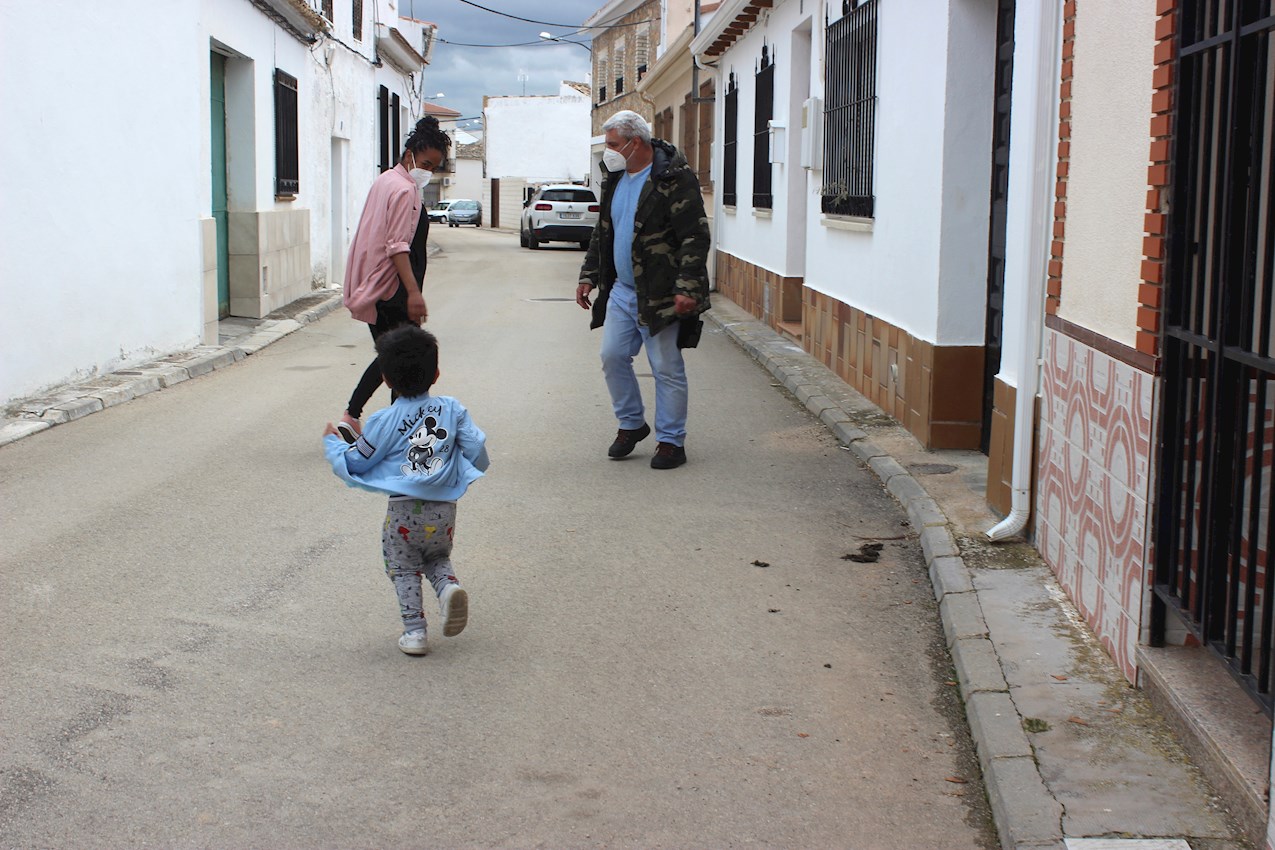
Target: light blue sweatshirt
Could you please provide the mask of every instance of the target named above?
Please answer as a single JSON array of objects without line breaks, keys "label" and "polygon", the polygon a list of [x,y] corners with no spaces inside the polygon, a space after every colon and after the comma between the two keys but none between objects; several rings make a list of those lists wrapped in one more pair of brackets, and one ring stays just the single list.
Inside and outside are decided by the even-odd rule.
[{"label": "light blue sweatshirt", "polygon": [[434,501],[456,501],[466,490],[468,485],[483,475],[489,464],[484,433],[474,424],[464,406],[452,397],[424,395],[412,398],[399,398],[389,406],[373,413],[367,421],[360,439],[351,447],[340,436],[326,435],[323,450],[335,473],[350,486],[386,494]]}]

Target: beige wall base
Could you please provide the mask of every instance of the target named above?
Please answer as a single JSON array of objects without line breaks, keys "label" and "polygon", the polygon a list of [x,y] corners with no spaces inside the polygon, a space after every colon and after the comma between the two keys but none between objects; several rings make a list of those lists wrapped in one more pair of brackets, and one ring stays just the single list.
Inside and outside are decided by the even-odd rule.
[{"label": "beige wall base", "polygon": [[312,262],[310,252],[310,213],[308,209],[291,209],[282,211],[229,212],[229,254],[230,312],[234,316],[260,318],[312,291]]},{"label": "beige wall base", "polygon": [[716,255],[716,289],[771,327],[799,341],[803,348],[846,382],[908,428],[927,448],[978,449],[982,423],[982,388],[984,349],[980,346],[936,346],[841,301],[804,286],[803,278],[782,276],[719,250]]}]

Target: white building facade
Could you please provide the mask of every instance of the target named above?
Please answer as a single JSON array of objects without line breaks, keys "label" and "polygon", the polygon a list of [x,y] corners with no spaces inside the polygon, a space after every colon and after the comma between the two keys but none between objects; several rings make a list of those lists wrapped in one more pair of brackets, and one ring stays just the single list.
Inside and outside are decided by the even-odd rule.
[{"label": "white building facade", "polygon": [[[1084,5],[1073,0],[941,0],[924,11],[894,0],[725,0],[690,50],[715,77],[714,186],[718,290],[809,352],[932,448],[981,449],[987,456],[987,503],[1006,518],[987,532],[994,541],[1027,536],[1116,666],[1173,717],[1185,744],[1257,846],[1275,847],[1275,818],[1270,802],[1272,722],[1275,711],[1275,617],[1268,576],[1275,539],[1269,519],[1275,466],[1275,158],[1275,80],[1269,52],[1275,17],[1229,0],[1164,0]],[[1224,96],[1232,79],[1245,81],[1243,97]]]},{"label": "white building facade", "polygon": [[[0,405],[37,394],[51,387],[217,339],[219,317],[262,317],[319,287],[338,284],[365,193],[387,157],[395,158],[419,108],[419,82],[434,27],[399,17],[391,0],[185,0],[163,5],[163,28],[119,25],[121,21],[149,21],[157,14],[155,4],[126,0],[105,7],[58,0],[41,5],[8,4],[0,34],[0,109],[24,129],[0,140],[0,180],[7,201],[0,210],[0,287],[23,310],[8,310],[0,321]],[[22,34],[47,30],[51,23],[70,54],[94,55],[92,74],[73,62],[50,61],[47,46]]]},{"label": "white building facade", "polygon": [[590,179],[590,136],[591,104],[589,94],[578,84],[562,82],[557,96],[510,96],[485,98],[483,112],[485,159],[484,218],[493,228],[514,229],[518,227],[525,190],[529,187],[551,183],[588,183]]}]

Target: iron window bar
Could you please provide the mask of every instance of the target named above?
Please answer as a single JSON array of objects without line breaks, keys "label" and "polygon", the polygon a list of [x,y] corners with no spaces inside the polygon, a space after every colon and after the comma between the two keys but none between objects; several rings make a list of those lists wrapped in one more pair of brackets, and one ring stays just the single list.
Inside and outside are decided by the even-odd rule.
[{"label": "iron window bar", "polygon": [[826,26],[823,185],[821,189],[821,207],[825,214],[872,217],[874,213],[873,187],[876,91],[877,0],[842,0],[842,17]]},{"label": "iron window bar", "polygon": [[1270,596],[1270,573],[1275,555],[1275,521],[1271,521],[1271,493],[1275,486],[1275,363],[1272,341],[1275,307],[1275,232],[1268,223],[1275,217],[1275,93],[1271,64],[1275,59],[1275,14],[1258,18],[1257,4],[1241,0],[1183,0],[1180,13],[1173,163],[1174,183],[1170,215],[1163,368],[1164,375],[1151,642],[1164,643],[1167,609],[1177,610],[1187,629],[1217,656],[1268,715],[1275,713],[1271,666],[1275,661],[1275,601]]}]

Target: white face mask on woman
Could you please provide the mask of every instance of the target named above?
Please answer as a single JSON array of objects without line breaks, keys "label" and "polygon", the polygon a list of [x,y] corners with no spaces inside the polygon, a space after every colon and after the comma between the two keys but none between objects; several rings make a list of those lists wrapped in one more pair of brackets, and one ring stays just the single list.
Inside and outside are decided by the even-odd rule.
[{"label": "white face mask on woman", "polygon": [[[627,165],[627,156],[620,152],[625,147],[629,147],[626,145],[619,149],[607,148],[603,153],[602,158],[604,166],[611,172],[618,172],[626,169]],[[631,145],[633,140],[629,140]]]},{"label": "white face mask on woman", "polygon": [[418,187],[422,187],[429,183],[434,172],[417,167],[414,155],[414,152],[408,151],[412,159],[413,168],[409,170],[409,174],[415,182]]}]

